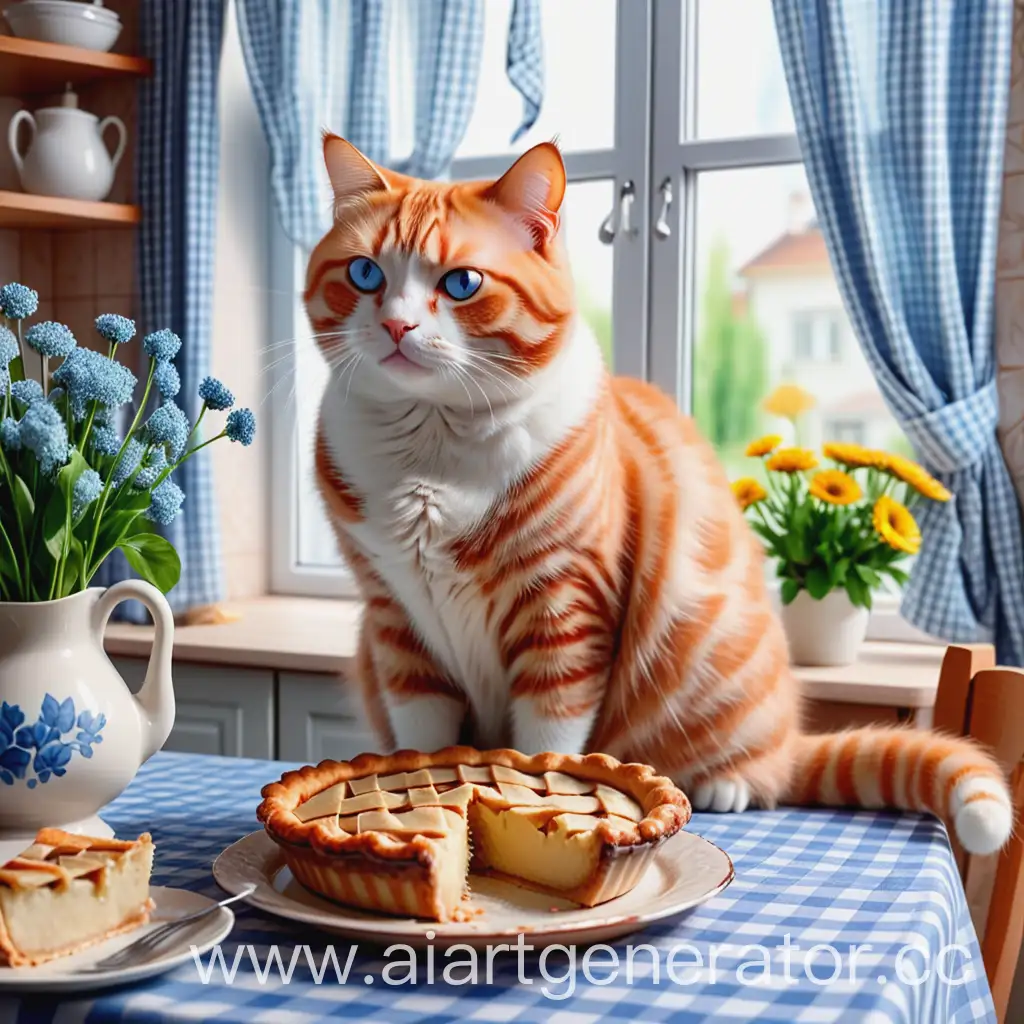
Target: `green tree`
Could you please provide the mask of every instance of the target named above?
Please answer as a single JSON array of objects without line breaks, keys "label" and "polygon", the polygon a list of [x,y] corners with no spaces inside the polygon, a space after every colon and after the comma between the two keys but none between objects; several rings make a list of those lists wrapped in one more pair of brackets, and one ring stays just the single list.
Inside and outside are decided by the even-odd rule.
[{"label": "green tree", "polygon": [[767,360],[766,341],[760,328],[750,315],[735,308],[730,279],[728,246],[718,239],[711,250],[702,303],[701,328],[694,359],[693,400],[694,416],[703,434],[719,449],[726,449],[747,443],[758,431],[760,416],[759,404],[767,386]]}]

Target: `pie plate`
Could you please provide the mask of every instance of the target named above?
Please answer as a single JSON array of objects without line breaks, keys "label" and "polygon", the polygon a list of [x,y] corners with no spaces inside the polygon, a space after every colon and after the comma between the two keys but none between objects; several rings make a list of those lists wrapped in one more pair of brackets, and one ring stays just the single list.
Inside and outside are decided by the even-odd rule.
[{"label": "pie plate", "polygon": [[634,889],[612,901],[587,909],[560,898],[533,892],[496,877],[473,873],[466,921],[444,922],[378,915],[333,903],[303,888],[291,875],[277,846],[262,830],[244,837],[223,851],[212,866],[217,884],[233,895],[255,883],[256,888],[246,902],[274,915],[332,933],[377,944],[405,943],[414,947],[440,942],[458,942],[477,947],[516,939],[523,932],[534,945],[539,938],[555,943],[589,943],[616,938],[639,930],[656,921],[675,916],[719,894],[734,878],[733,866],[726,853],[698,835],[683,831],[665,841],[657,851],[651,866]]},{"label": "pie plate", "polygon": [[222,907],[200,919],[162,946],[158,955],[141,963],[114,970],[91,971],[96,962],[112,955],[161,925],[210,906],[216,901],[187,890],[151,885],[150,894],[155,906],[151,919],[146,925],[87,948],[76,954],[56,959],[34,967],[0,967],[0,994],[57,993],[86,991],[130,983],[162,974],[182,964],[194,962],[193,950],[204,953],[227,937],[234,925],[234,916],[230,908]]}]

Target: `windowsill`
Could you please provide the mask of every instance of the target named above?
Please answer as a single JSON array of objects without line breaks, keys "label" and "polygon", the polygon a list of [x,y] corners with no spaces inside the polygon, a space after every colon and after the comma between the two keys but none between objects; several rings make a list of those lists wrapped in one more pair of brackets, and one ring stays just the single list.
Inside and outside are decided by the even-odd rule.
[{"label": "windowsill", "polygon": [[[359,601],[281,596],[225,603],[225,610],[241,614],[240,621],[219,625],[185,626],[176,628],[174,654],[177,661],[313,673],[337,674],[346,670],[355,653],[361,608]],[[944,645],[869,641],[863,645],[861,656],[854,665],[829,668],[796,667],[795,674],[803,681],[806,697],[816,700],[910,708],[929,708],[933,705]],[[106,645],[109,654],[132,657],[148,657],[153,632],[152,627],[113,623],[107,628]]]},{"label": "windowsill", "polygon": [[[269,596],[222,604],[225,612],[241,614],[239,621],[216,625],[179,626],[175,629],[174,656],[176,661],[313,673],[337,673],[345,670],[355,653],[361,604],[353,600]],[[148,658],[154,627],[112,623],[107,628],[104,644],[109,655]]]},{"label": "windowsill", "polygon": [[934,703],[941,663],[947,647],[940,644],[923,644],[882,641],[868,641],[863,644],[857,661],[854,665],[833,667],[795,667],[794,672],[802,682],[805,697],[815,700],[917,709],[931,708]]}]

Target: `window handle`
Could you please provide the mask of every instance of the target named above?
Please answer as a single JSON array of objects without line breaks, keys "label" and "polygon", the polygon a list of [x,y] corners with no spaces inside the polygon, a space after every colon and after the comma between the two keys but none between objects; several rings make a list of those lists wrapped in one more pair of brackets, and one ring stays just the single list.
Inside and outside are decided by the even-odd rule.
[{"label": "window handle", "polygon": [[617,234],[620,230],[626,237],[635,234],[636,229],[631,225],[632,206],[635,199],[635,186],[633,180],[627,180],[621,187],[617,204],[601,224],[598,234],[599,239],[603,244],[612,245]]},{"label": "window handle", "polygon": [[654,227],[655,234],[662,239],[668,238],[671,234],[671,228],[668,218],[673,200],[672,179],[666,176],[659,189],[662,199],[661,209]]}]

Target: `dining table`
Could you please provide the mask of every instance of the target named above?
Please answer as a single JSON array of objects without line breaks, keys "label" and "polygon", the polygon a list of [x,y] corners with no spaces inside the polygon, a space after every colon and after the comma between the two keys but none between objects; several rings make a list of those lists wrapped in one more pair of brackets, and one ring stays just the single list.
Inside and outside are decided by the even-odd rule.
[{"label": "dining table", "polygon": [[[546,1024],[598,1024],[634,1021],[709,1022],[713,1021],[974,1024],[996,1020],[975,930],[944,825],[932,816],[916,813],[783,807],[735,814],[695,813],[687,827],[728,853],[736,873],[727,888],[693,909],[607,943],[587,964],[584,951],[552,950],[496,956],[490,978],[416,974],[390,972],[389,951],[277,917],[238,902],[234,930],[221,945],[222,960],[235,971],[212,970],[202,955],[150,980],[99,991],[0,998],[0,1023],[121,1021],[154,1024],[213,1021],[246,1024],[296,1024],[335,1019],[388,1022],[542,1021]],[[160,751],[143,766],[129,788],[101,813],[120,838],[150,832],[156,846],[153,884],[189,889],[216,899],[225,897],[212,875],[212,863],[227,846],[260,828],[256,816],[261,788],[297,764]],[[344,978],[316,967],[331,944],[339,960],[352,966]],[[267,964],[275,946],[285,968],[295,959],[291,976]],[[648,951],[623,971],[629,944]],[[301,944],[312,956],[291,957]]]}]

